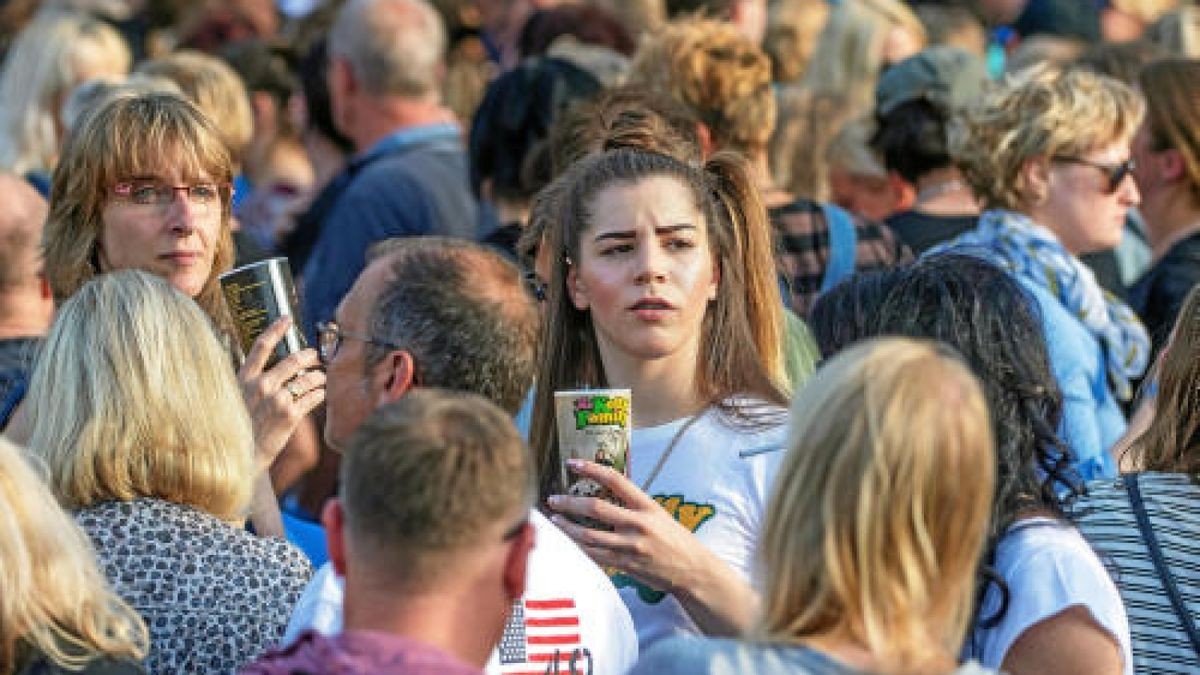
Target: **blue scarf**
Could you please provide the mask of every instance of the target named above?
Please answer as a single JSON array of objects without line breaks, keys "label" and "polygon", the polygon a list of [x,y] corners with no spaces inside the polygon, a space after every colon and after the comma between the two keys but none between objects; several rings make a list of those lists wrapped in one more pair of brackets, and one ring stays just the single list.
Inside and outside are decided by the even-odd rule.
[{"label": "blue scarf", "polygon": [[1042,287],[1057,299],[1099,342],[1104,350],[1108,376],[1118,398],[1127,401],[1133,396],[1130,380],[1145,372],[1151,350],[1151,344],[1146,330],[1130,308],[1098,284],[1092,271],[1065,249],[1052,232],[1022,214],[998,209],[982,213],[976,228],[928,251],[927,255],[945,252],[970,253],[994,263],[1018,277]]}]

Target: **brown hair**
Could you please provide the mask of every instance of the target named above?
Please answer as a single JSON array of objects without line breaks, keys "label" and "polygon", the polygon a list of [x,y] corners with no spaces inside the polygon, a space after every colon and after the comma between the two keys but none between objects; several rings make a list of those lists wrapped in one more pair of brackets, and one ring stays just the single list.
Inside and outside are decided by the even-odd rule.
[{"label": "brown hair", "polygon": [[1159,390],[1156,399],[1154,417],[1146,431],[1132,444],[1127,452],[1134,458],[1133,464],[1141,470],[1171,473],[1182,473],[1200,477],[1200,286],[1192,288],[1181,307],[1170,341],[1161,359],[1158,370]]},{"label": "brown hair", "polygon": [[[113,185],[129,176],[151,174],[175,160],[194,176],[204,175],[221,186],[231,185],[233,168],[230,155],[216,126],[192,103],[178,95],[167,93],[117,94],[84,119],[68,139],[60,162],[56,170],[50,197],[50,212],[45,231],[45,269],[57,302],[64,302],[89,280],[99,274],[97,247],[103,225],[101,215]],[[195,300],[225,334],[235,335],[218,281],[218,275],[229,269],[235,257],[231,231],[231,189],[223,186],[221,227],[210,277]]]},{"label": "brown hair", "polygon": [[479,395],[420,387],[374,413],[355,434],[341,460],[341,498],[345,508],[347,527],[359,549],[376,562],[384,562],[398,571],[406,584],[422,583],[454,570],[446,569],[445,556],[473,545],[495,525],[518,520],[532,506],[534,487],[532,459],[509,415]]},{"label": "brown hair", "polygon": [[[771,240],[765,211],[753,186],[747,161],[734,153],[716,153],[701,170],[669,156],[630,149],[621,149],[592,155],[580,161],[563,177],[558,202],[560,217],[552,225],[545,242],[553,254],[536,397],[530,439],[538,458],[543,497],[558,491],[558,450],[554,419],[554,392],[561,389],[608,386],[590,314],[574,307],[567,291],[567,258],[578,260],[583,235],[591,226],[591,205],[598,192],[615,184],[632,184],[651,176],[668,176],[678,180],[692,195],[705,223],[708,239],[721,273],[716,297],[707,310],[695,376],[696,394],[735,418],[748,420],[748,415],[728,399],[743,394],[782,404],[786,400],[784,375],[770,371],[766,363],[777,363],[782,372],[782,318],[777,286],[766,289],[752,287],[759,275],[749,274],[745,260],[766,260],[767,269],[771,269]],[[773,312],[747,306],[756,302],[775,308]],[[763,347],[773,350],[769,356],[761,352]]]},{"label": "brown hair", "polygon": [[1194,205],[1200,205],[1200,108],[1197,104],[1200,100],[1200,59],[1169,58],[1152,62],[1141,71],[1139,78],[1140,87],[1146,100],[1146,124],[1149,130],[1152,149],[1157,150],[1173,149],[1179,152],[1185,163],[1189,194]]},{"label": "brown hair", "polygon": [[634,59],[628,82],[669,93],[693,109],[699,119],[710,129],[716,148],[737,150],[750,155],[764,151],[776,123],[776,104],[771,85],[771,65],[766,55],[731,24],[715,21],[694,19],[668,25],[659,33],[643,42]]}]

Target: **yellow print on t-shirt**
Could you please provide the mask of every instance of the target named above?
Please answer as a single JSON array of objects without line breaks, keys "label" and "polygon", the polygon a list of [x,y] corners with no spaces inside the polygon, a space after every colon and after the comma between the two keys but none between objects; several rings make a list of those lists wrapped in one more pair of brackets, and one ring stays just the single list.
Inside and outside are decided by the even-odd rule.
[{"label": "yellow print on t-shirt", "polygon": [[[693,533],[717,513],[713,505],[686,501],[682,495],[657,495],[653,498],[678,522]],[[607,570],[613,583],[618,589],[628,587],[636,589],[639,599],[648,604],[657,604],[664,599],[666,593],[649,587],[630,576],[611,568]]]}]

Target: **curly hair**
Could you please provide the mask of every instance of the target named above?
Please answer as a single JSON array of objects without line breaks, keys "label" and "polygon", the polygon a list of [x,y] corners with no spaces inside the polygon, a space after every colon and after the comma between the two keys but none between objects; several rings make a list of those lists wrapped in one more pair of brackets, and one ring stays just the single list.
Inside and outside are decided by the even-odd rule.
[{"label": "curly hair", "polygon": [[949,139],[950,154],[977,195],[991,208],[1018,210],[1037,198],[1023,177],[1023,169],[1029,161],[1058,155],[1079,156],[1113,144],[1128,143],[1141,122],[1145,107],[1139,96],[1129,87],[1113,78],[1079,69],[1063,70],[1051,67],[1034,67],[1009,76],[1004,82],[988,91],[951,124]]},{"label": "curly hair", "polygon": [[749,155],[765,150],[776,123],[776,103],[771,84],[771,64],[767,56],[730,24],[710,20],[692,19],[668,25],[658,34],[644,41],[634,58],[628,82],[667,92],[690,107],[710,131],[716,148],[735,150]]}]

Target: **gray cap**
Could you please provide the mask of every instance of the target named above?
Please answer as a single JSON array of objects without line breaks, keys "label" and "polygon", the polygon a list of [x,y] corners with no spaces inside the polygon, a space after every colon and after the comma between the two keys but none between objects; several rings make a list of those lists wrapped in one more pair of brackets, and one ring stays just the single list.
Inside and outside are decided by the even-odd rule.
[{"label": "gray cap", "polygon": [[929,48],[887,69],[879,79],[876,89],[876,113],[881,116],[889,114],[902,104],[922,98],[948,111],[952,110],[977,98],[981,93],[988,76],[986,65],[982,59],[971,53],[956,47],[942,45]]}]

